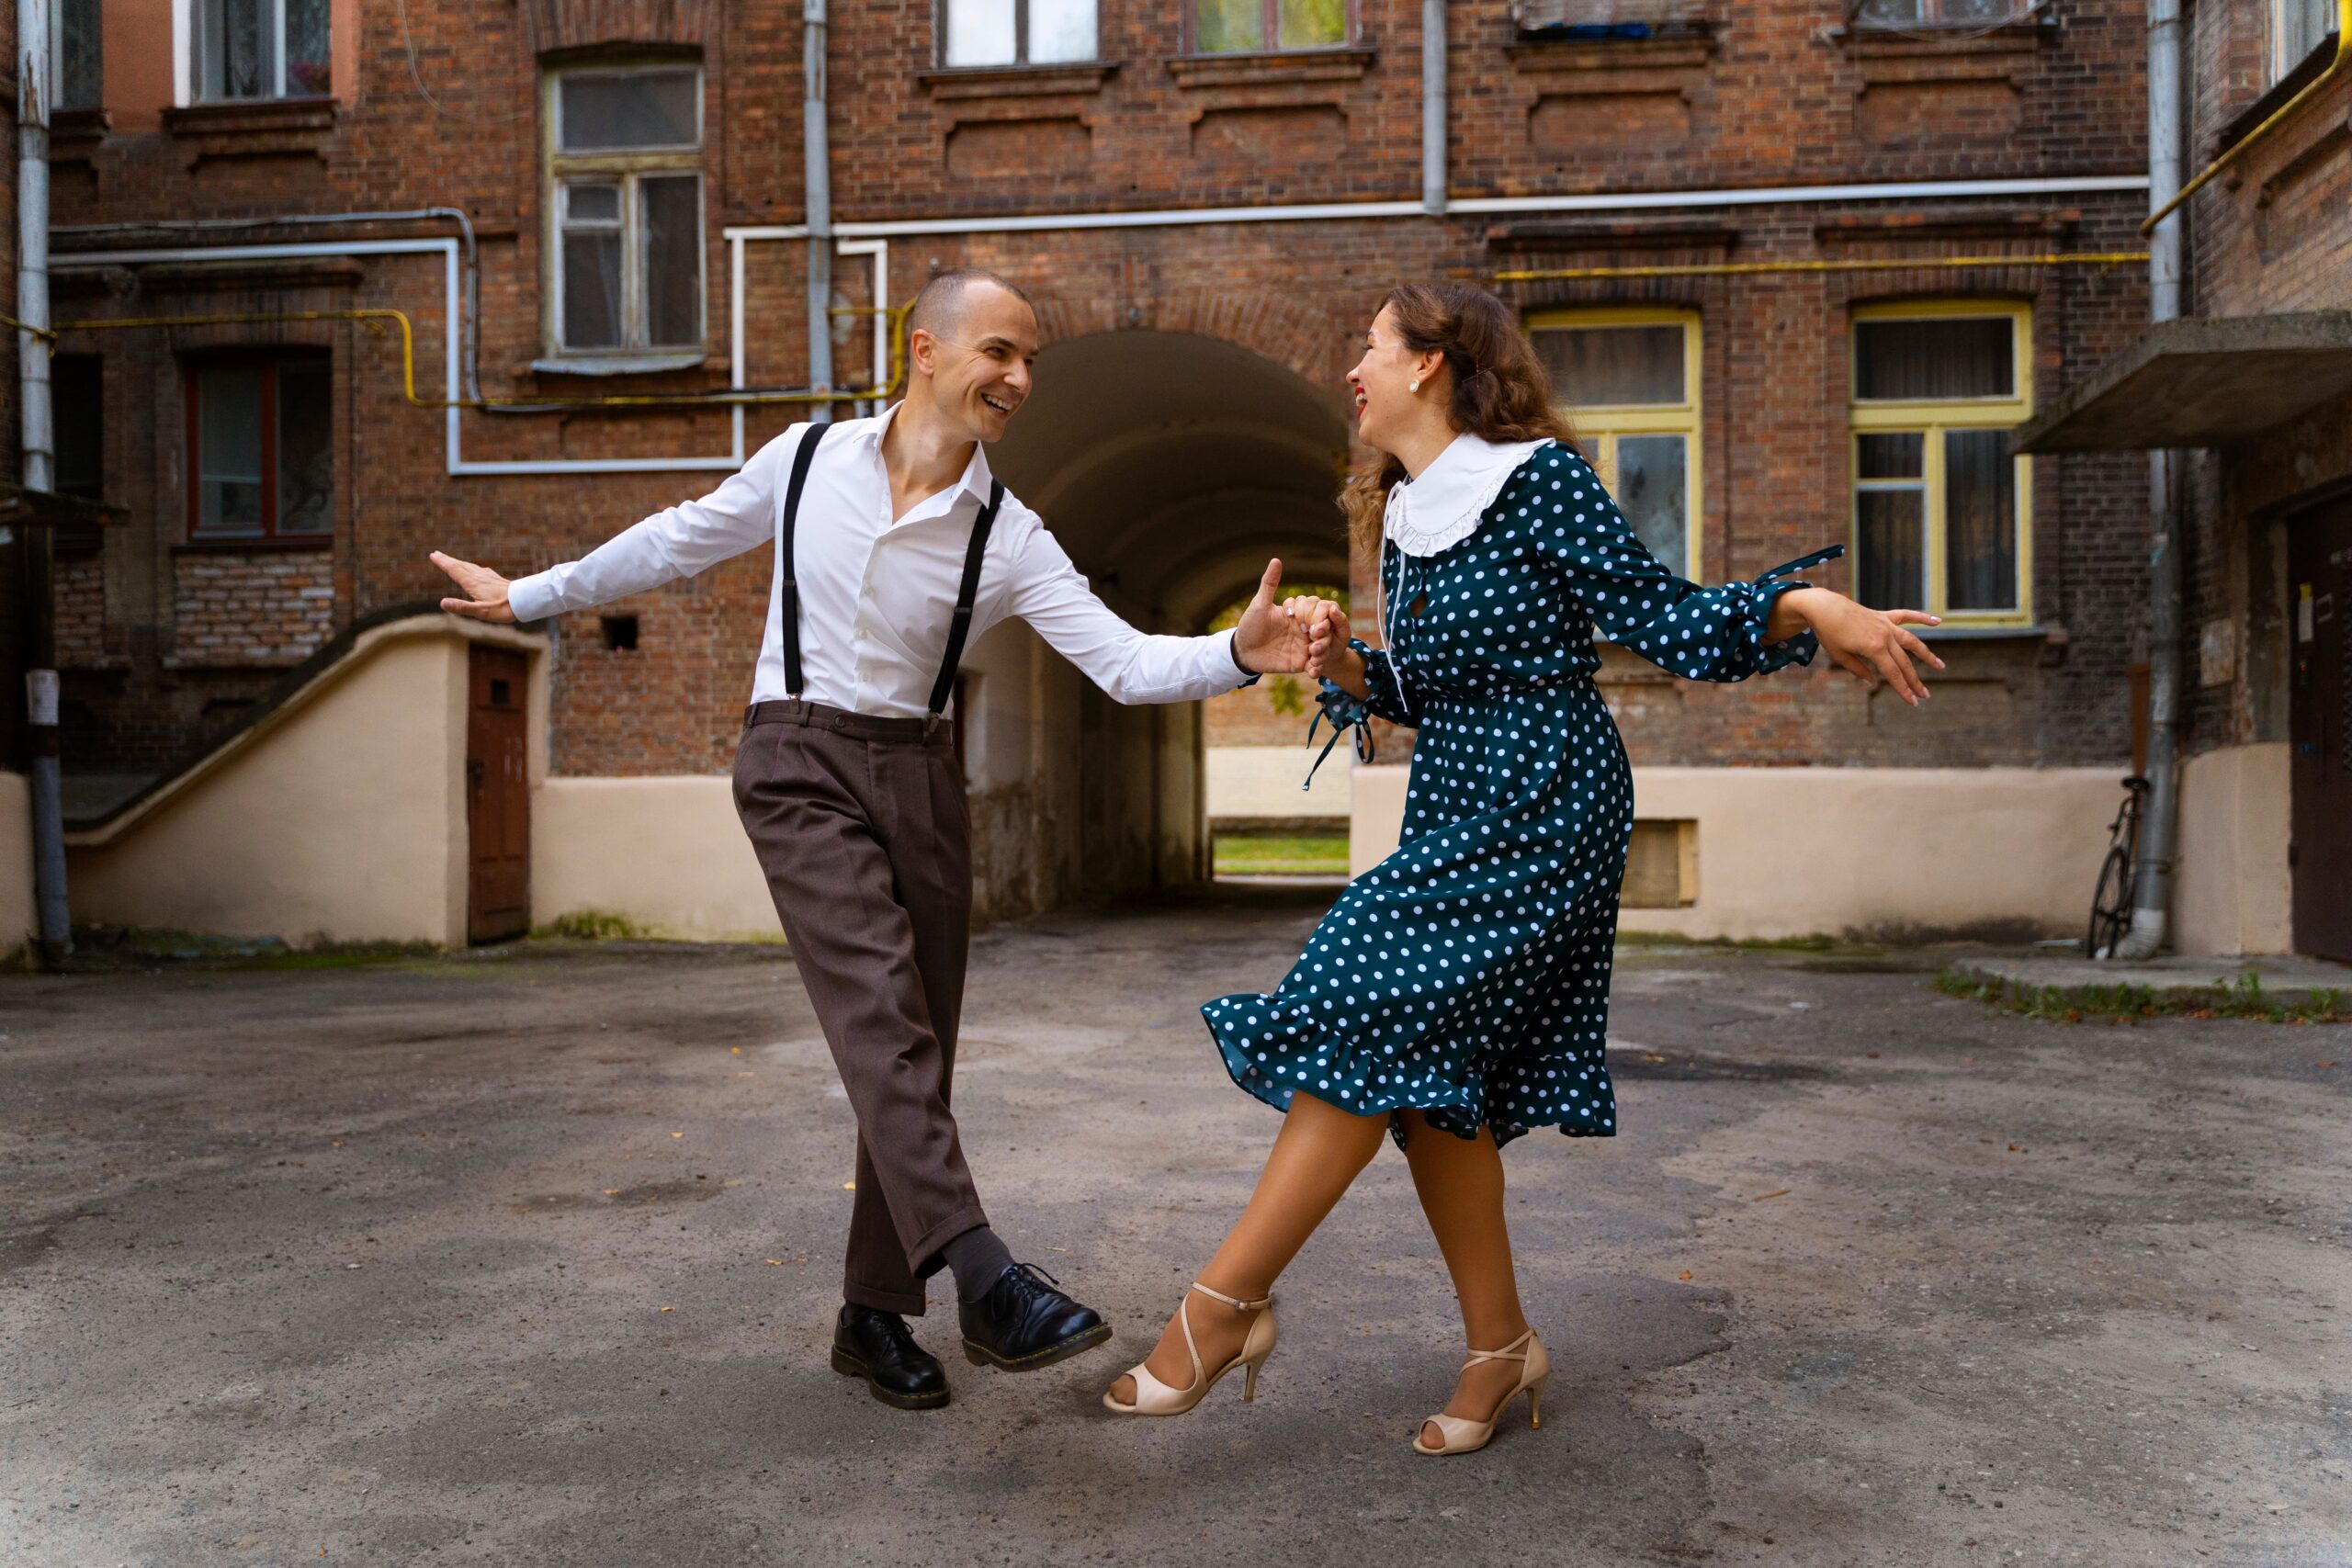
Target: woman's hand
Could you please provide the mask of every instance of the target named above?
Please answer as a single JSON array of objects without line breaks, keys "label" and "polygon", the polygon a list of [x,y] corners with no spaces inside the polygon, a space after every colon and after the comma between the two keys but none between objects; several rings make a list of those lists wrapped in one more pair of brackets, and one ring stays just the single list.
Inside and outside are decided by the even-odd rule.
[{"label": "woman's hand", "polygon": [[1346,611],[1335,603],[1325,601],[1322,615],[1309,623],[1306,672],[1311,678],[1329,679],[1354,696],[1362,699],[1370,694],[1363,661],[1351,647],[1350,623]]},{"label": "woman's hand", "polygon": [[1808,626],[1834,662],[1873,689],[1883,678],[1915,708],[1929,694],[1912,660],[1941,671],[1945,663],[1905,626],[1939,625],[1939,617],[1915,610],[1876,611],[1829,590],[1808,587],[1790,591],[1777,598],[1766,631],[1768,641],[1783,641]]}]

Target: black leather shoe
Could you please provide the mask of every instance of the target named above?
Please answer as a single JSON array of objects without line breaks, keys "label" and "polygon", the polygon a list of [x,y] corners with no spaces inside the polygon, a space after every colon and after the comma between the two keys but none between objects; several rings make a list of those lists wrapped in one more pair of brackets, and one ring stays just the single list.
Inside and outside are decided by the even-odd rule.
[{"label": "black leather shoe", "polygon": [[1109,1339],[1112,1330],[1098,1314],[1060,1292],[1052,1277],[1035,1265],[1017,1263],[1008,1266],[978,1301],[961,1303],[960,1319],[967,1359],[976,1365],[991,1365],[1006,1371],[1030,1371],[1070,1358]]},{"label": "black leather shoe", "polygon": [[831,1367],[842,1375],[864,1378],[875,1399],[901,1409],[928,1409],[944,1406],[949,1401],[949,1391],[941,1363],[917,1344],[904,1318],[899,1314],[844,1303],[837,1320],[831,1354]]}]

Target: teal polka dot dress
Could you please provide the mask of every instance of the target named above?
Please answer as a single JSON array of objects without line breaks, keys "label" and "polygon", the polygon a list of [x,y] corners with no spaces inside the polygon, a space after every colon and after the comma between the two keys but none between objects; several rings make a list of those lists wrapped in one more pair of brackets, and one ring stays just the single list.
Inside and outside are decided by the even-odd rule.
[{"label": "teal polka dot dress", "polygon": [[1303,1091],[1359,1115],[1419,1108],[1433,1124],[1467,1138],[1489,1125],[1498,1145],[1537,1127],[1605,1137],[1617,1130],[1604,1045],[1613,940],[1634,808],[1629,763],[1611,716],[1595,686],[1594,628],[1674,674],[1726,682],[1813,658],[1812,635],[1768,645],[1765,621],[1790,572],[1840,553],[1834,547],[1747,582],[1704,589],[1673,576],[1637,538],[1588,464],[1563,446],[1498,446],[1464,435],[1417,479],[1392,493],[1381,564],[1386,649],[1366,648],[1367,701],[1323,682],[1323,711],[1344,728],[1370,715],[1418,728],[1399,849],[1345,889],[1274,993],[1224,996],[1201,1010],[1236,1083],[1278,1109]]}]

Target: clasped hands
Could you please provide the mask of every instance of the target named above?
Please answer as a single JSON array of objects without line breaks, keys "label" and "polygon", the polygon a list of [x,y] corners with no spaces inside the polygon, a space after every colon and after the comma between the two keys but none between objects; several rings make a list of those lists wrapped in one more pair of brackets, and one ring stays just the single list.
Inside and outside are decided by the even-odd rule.
[{"label": "clasped hands", "polygon": [[1282,562],[1270,560],[1256,593],[1236,626],[1234,649],[1237,660],[1255,673],[1303,673],[1319,679],[1338,662],[1332,649],[1346,653],[1348,634],[1346,614],[1336,602],[1309,593],[1275,599],[1281,582]]}]

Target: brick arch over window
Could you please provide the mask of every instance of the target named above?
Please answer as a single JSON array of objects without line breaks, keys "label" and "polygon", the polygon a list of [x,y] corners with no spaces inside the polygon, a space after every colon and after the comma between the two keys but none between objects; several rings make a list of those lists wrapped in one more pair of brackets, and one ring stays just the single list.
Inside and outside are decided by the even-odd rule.
[{"label": "brick arch over window", "polygon": [[534,49],[543,53],[615,44],[659,44],[716,46],[723,25],[720,0],[521,0],[520,6]]}]

